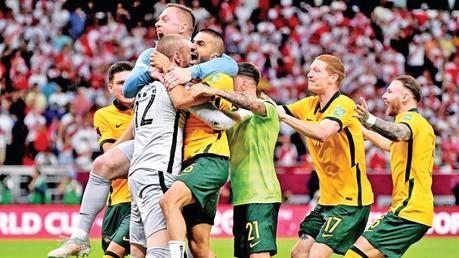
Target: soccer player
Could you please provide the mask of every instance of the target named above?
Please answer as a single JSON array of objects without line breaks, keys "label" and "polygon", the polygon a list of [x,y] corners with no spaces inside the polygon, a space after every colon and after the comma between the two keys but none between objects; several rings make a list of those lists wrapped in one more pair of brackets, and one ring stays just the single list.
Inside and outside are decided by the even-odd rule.
[{"label": "soccer player", "polygon": [[[213,257],[209,242],[210,231],[214,221],[220,188],[227,181],[229,170],[229,150],[226,132],[222,130],[215,130],[192,114],[186,120],[185,129],[184,152],[184,168],[178,178],[160,200],[160,204],[166,219],[169,238],[169,245],[172,258],[184,256],[184,243],[188,227],[190,249],[195,257]],[[203,29],[193,38],[192,57],[199,63],[207,61],[222,55],[224,50],[224,41],[220,34],[210,29]],[[218,73],[205,78],[201,83],[212,87],[231,91],[233,87],[233,79],[226,74]],[[227,100],[216,98],[211,102],[220,109],[230,111],[231,105]],[[182,216],[182,207],[184,212]]]},{"label": "soccer player", "polygon": [[313,60],[308,75],[308,89],[317,95],[302,99],[290,105],[284,106],[279,113],[281,120],[291,126],[301,134],[306,137],[307,145],[319,178],[320,197],[317,206],[306,217],[300,226],[299,235],[300,239],[294,247],[291,254],[293,258],[304,257],[330,257],[333,253],[344,254],[355,241],[363,231],[367,222],[373,197],[371,186],[366,174],[364,146],[362,130],[358,119],[351,117],[354,111],[355,103],[348,97],[340,93],[339,88],[344,75],[344,66],[340,59],[332,55],[320,55]]},{"label": "soccer player", "polygon": [[[119,138],[129,125],[132,118],[132,107],[134,99],[129,99],[124,97],[121,92],[122,85],[133,67],[131,63],[123,61],[111,65],[108,70],[108,88],[110,92],[115,98],[113,104],[98,110],[94,116],[94,126],[98,135],[98,141],[102,150],[106,152],[112,148],[115,140]],[[106,210],[102,226],[102,246],[105,253],[105,257],[123,257],[129,253],[129,225],[131,197],[129,193],[128,184],[126,179],[117,179],[112,182]],[[74,241],[66,241],[64,245],[48,254],[49,257],[67,257],[74,254],[83,255],[89,255],[89,242],[73,238]],[[74,250],[69,254],[68,249]]]},{"label": "soccer player", "polygon": [[[134,152],[128,179],[133,201],[136,205],[132,215],[134,221],[140,221],[143,232],[132,232],[131,237],[137,241],[145,243],[147,247],[147,257],[164,258],[170,257],[168,245],[168,239],[165,221],[159,203],[159,198],[166,192],[181,170],[182,160],[183,133],[184,119],[181,112],[174,107],[181,101],[180,91],[178,87],[168,92],[160,81],[154,81],[141,88],[136,97],[134,125]],[[165,35],[159,41],[156,49],[168,57],[173,66],[189,67],[191,56],[188,40],[179,35]],[[140,218],[135,218],[136,214],[140,214]]]},{"label": "soccer player", "polygon": [[239,109],[237,113],[241,120],[234,127],[227,131],[231,155],[230,159],[231,171],[231,182],[233,197],[232,202],[234,206],[233,224],[234,246],[234,257],[270,257],[277,253],[276,240],[277,221],[281,198],[280,185],[276,175],[273,157],[280,128],[276,107],[269,103],[257,99],[259,95],[257,89],[260,78],[260,73],[254,65],[247,63],[238,63],[238,73],[234,78],[234,93],[208,87],[192,88],[195,97],[200,96],[219,96],[244,109]]},{"label": "soccer player", "polygon": [[[183,5],[171,3],[167,5],[166,9],[161,14],[155,25],[158,38],[159,40],[163,35],[174,34],[179,34],[186,38],[191,40],[195,25],[195,18],[190,8]],[[174,80],[167,78],[167,82],[177,82],[173,85],[183,84],[194,79],[203,79],[208,76],[219,72],[227,74],[231,76],[236,75],[237,71],[237,63],[227,55],[223,54],[206,62],[202,62],[188,68],[172,67],[170,69],[180,69],[181,75],[180,79],[187,78],[178,82],[176,77],[173,77]],[[153,79],[150,72],[150,59],[155,50],[154,48],[149,48],[141,53],[137,60],[133,71],[128,77],[125,83],[125,93],[129,95],[135,95],[139,88],[152,81]],[[171,72],[168,76],[175,74]]]},{"label": "soccer player", "polygon": [[[61,246],[58,253],[51,251],[50,254],[59,254],[59,257],[66,257],[77,254],[84,249],[86,253],[89,253],[89,232],[97,215],[104,207],[109,194],[112,180],[119,178],[126,178],[128,174],[129,164],[129,157],[131,157],[133,152],[133,141],[121,142],[132,137],[132,132],[128,131],[115,144],[121,143],[109,151],[100,156],[94,161],[90,175],[82,200],[80,210],[78,227],[73,229],[70,239]],[[158,38],[168,34],[179,34],[188,39],[190,38],[193,31],[195,20],[190,8],[177,4],[168,4],[167,8],[163,11],[156,24]],[[150,63],[150,55],[154,52],[154,48],[149,48],[140,55],[132,71],[127,78],[124,84],[132,96],[135,96],[139,89],[143,86],[153,81]],[[186,69],[189,74],[194,78],[204,78],[212,74],[219,72],[226,73],[232,76],[237,73],[237,65],[235,61],[223,54],[222,56]]]},{"label": "soccer player", "polygon": [[382,149],[390,152],[393,185],[392,204],[387,214],[376,220],[374,224],[370,226],[347,252],[345,257],[401,257],[410,246],[422,238],[432,225],[433,217],[433,195],[431,191],[435,144],[435,135],[432,127],[425,118],[420,115],[417,106],[421,99],[420,86],[418,81],[409,75],[400,75],[393,80],[382,97],[387,107],[386,115],[395,116],[395,122],[389,122],[376,117],[369,113],[365,100],[361,97],[361,104],[356,106],[356,116],[366,128],[371,129],[363,131],[366,138]]}]

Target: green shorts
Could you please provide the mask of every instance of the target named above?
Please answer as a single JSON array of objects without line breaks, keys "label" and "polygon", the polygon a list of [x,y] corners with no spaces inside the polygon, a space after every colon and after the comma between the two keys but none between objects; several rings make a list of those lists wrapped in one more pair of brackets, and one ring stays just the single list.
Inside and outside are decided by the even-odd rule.
[{"label": "green shorts", "polygon": [[379,218],[361,235],[366,238],[373,246],[390,258],[402,256],[410,246],[419,240],[425,235],[429,228],[428,226],[407,220],[400,217],[391,212]]},{"label": "green shorts", "polygon": [[102,247],[105,252],[109,245],[111,241],[112,241],[122,246],[129,252],[130,248],[129,239],[129,226],[131,210],[131,206],[130,203],[123,203],[112,206],[107,206],[102,225]]},{"label": "green shorts", "polygon": [[252,254],[256,253],[269,252],[272,256],[277,253],[276,238],[276,232],[280,203],[256,203],[254,204],[250,204],[234,206],[233,221],[234,249],[234,256],[247,258]]},{"label": "green shorts", "polygon": [[190,164],[183,169],[177,180],[182,181],[191,191],[197,203],[184,207],[183,213],[188,225],[190,226],[202,223],[213,224],[216,212],[220,189],[227,182],[229,171],[229,163],[228,158],[220,156],[201,156],[196,159]]},{"label": "green shorts", "polygon": [[349,249],[362,233],[364,231],[370,212],[370,205],[361,207],[344,205],[330,206],[323,206],[318,204],[303,221],[300,225],[299,236],[306,234],[313,237],[316,242],[325,244],[331,248],[332,248],[335,253],[343,255]]}]

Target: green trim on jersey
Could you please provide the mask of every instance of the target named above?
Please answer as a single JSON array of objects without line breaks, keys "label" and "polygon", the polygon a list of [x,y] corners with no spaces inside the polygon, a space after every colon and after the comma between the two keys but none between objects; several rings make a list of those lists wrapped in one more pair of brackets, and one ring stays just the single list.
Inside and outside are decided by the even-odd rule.
[{"label": "green trim on jersey", "polygon": [[254,114],[246,118],[231,129],[227,131],[231,155],[230,159],[231,171],[231,185],[233,193],[233,205],[240,205],[252,203],[281,203],[281,191],[279,181],[278,181],[273,160],[275,147],[280,128],[276,107],[265,102],[267,115],[265,116]]}]

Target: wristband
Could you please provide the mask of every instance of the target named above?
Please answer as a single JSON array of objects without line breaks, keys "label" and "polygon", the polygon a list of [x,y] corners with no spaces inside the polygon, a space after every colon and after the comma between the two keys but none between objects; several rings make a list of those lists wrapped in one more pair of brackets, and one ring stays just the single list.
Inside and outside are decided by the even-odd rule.
[{"label": "wristband", "polygon": [[366,121],[366,122],[370,127],[374,125],[376,122],[376,117],[374,115],[370,114],[369,115],[369,116]]}]

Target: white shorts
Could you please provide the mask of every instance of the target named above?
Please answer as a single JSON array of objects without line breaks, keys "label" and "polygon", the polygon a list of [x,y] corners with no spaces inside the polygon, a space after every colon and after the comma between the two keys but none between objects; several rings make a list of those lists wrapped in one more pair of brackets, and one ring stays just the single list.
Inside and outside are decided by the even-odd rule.
[{"label": "white shorts", "polygon": [[131,205],[131,226],[133,222],[137,228],[139,225],[143,226],[143,232],[141,233],[131,229],[131,241],[135,239],[136,241],[140,242],[147,238],[158,231],[166,229],[166,222],[159,204],[160,199],[175,179],[175,177],[168,173],[160,172],[156,170],[137,170],[128,177],[129,188],[131,193],[132,199],[135,204]]},{"label": "white shorts", "polygon": [[131,161],[133,156],[134,150],[134,140],[131,140],[120,143],[119,145],[115,146],[115,148],[117,148],[126,156],[129,161]]},{"label": "white shorts", "polygon": [[140,215],[140,212],[138,208],[135,200],[135,196],[133,195],[131,199],[132,199],[131,204],[131,209],[130,226],[129,231],[130,237],[129,235],[130,243],[132,244],[136,244],[144,247],[147,248],[145,235],[144,228]]}]

